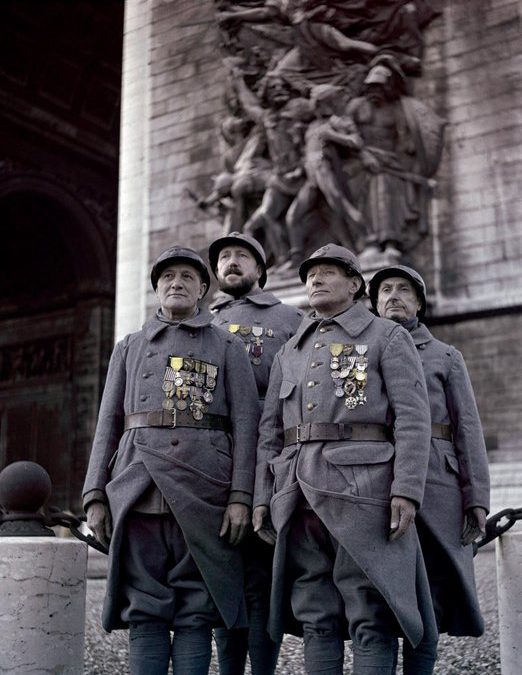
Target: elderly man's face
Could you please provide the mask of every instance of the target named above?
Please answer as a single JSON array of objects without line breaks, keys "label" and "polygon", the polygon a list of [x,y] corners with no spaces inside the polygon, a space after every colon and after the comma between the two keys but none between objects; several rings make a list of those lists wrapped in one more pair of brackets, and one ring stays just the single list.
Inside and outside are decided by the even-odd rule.
[{"label": "elderly man's face", "polygon": [[216,273],[220,289],[225,292],[238,297],[247,293],[256,285],[262,273],[262,269],[253,254],[248,248],[238,245],[232,245],[222,248],[219,254],[217,262]]},{"label": "elderly man's face", "polygon": [[189,264],[181,263],[174,263],[163,270],[159,278],[156,291],[163,314],[170,320],[180,320],[191,317],[195,313],[198,301],[205,294],[206,284],[202,282],[199,272]]},{"label": "elderly man's face", "polygon": [[306,285],[310,305],[320,316],[327,317],[340,313],[353,304],[354,296],[359,289],[361,284],[360,278],[356,276],[348,276],[345,269],[335,264],[321,263],[310,267],[307,274]]},{"label": "elderly man's face", "polygon": [[414,286],[409,280],[401,277],[390,277],[383,280],[379,286],[377,300],[377,311],[379,316],[396,321],[406,321],[414,318],[419,310],[421,305]]}]

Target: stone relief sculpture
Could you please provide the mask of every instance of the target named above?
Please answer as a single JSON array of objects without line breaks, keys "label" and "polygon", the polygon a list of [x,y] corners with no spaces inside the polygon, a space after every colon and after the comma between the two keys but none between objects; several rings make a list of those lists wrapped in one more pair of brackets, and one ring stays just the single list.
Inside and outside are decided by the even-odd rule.
[{"label": "stone relief sculpture", "polygon": [[327,3],[316,0],[216,0],[216,12],[229,79],[226,100],[229,114],[220,128],[225,146],[222,172],[215,178],[212,193],[197,200],[201,209],[216,205],[226,233],[236,229],[255,235],[266,247],[271,262],[281,273],[290,272],[311,248],[328,240],[336,240],[370,260],[376,257],[396,262],[404,250],[412,248],[429,229],[429,203],[443,144],[444,121],[424,103],[411,95],[411,79],[422,75],[423,29],[437,14],[427,0],[334,0]]}]

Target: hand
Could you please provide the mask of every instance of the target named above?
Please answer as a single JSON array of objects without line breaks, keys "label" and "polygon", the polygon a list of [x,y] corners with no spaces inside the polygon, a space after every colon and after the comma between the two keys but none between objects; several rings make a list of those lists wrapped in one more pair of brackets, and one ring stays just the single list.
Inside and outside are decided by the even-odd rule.
[{"label": "hand", "polygon": [[250,525],[250,508],[244,504],[238,503],[232,503],[228,505],[224,515],[219,535],[221,537],[225,536],[228,532],[228,540],[231,545],[235,545],[239,544],[246,534]]},{"label": "hand", "polygon": [[378,173],[380,169],[380,165],[378,160],[370,153],[363,149],[360,155],[361,161],[366,170],[370,171],[372,173]]},{"label": "hand", "polygon": [[416,510],[415,503],[406,498],[400,497],[393,497],[391,500],[391,514],[389,538],[390,542],[396,540],[403,536],[415,518]]},{"label": "hand", "polygon": [[465,511],[463,530],[461,536],[461,544],[464,546],[471,544],[477,537],[485,535],[486,531],[486,521],[487,517],[486,510],[481,507],[474,507]]},{"label": "hand", "polygon": [[86,514],[86,522],[87,526],[93,533],[97,541],[106,548],[109,548],[110,541],[112,534],[112,529],[110,512],[108,506],[104,503],[100,501],[94,501],[87,507]]},{"label": "hand", "polygon": [[275,545],[276,539],[276,533],[272,525],[269,514],[269,510],[267,506],[259,506],[254,509],[252,520],[254,531],[264,542],[270,545]]}]

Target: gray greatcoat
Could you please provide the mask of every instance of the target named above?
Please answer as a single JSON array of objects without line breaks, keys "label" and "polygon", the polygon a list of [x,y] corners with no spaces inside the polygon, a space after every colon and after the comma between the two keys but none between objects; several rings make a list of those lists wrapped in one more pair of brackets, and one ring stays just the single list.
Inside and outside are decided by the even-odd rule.
[{"label": "gray greatcoat", "polygon": [[[214,314],[213,323],[228,331],[231,324],[239,324],[246,327],[258,327],[263,329],[262,342],[262,352],[259,362],[253,360],[254,356],[250,351],[250,356],[260,399],[264,399],[269,380],[271,366],[276,354],[282,346],[296,331],[303,317],[303,312],[298,308],[284,304],[273,294],[259,289],[237,299],[230,296],[218,299],[211,307]],[[244,336],[237,333],[247,346],[251,345],[252,333]]]},{"label": "gray greatcoat", "polygon": [[[240,552],[218,536],[225,510],[233,492],[249,499],[253,491],[258,414],[257,392],[251,368],[241,341],[211,324],[210,312],[202,311],[194,317],[175,325],[155,318],[146,323],[141,331],[129,335],[116,345],[111,358],[84,489],[84,503],[88,503],[90,496],[106,495],[113,522],[113,533],[110,547],[108,581],[102,620],[105,630],[124,627],[120,618],[119,591],[119,553],[121,545],[123,520],[138,499],[155,483],[162,493],[181,528],[189,549],[225,623],[228,627],[246,625],[242,580],[242,566]],[[123,431],[124,416],[135,412],[160,410],[165,395],[162,389],[163,378],[169,355],[198,359],[217,366],[217,381],[208,413],[230,417],[231,433],[215,429],[199,429],[191,427],[163,428],[140,428]]]},{"label": "gray greatcoat", "polygon": [[489,511],[489,477],[487,457],[481,425],[469,376],[461,353],[452,346],[435,339],[423,323],[411,332],[422,362],[428,390],[432,422],[452,426],[453,441],[432,438],[428,472],[423,504],[417,515],[447,554],[460,582],[460,595],[452,597],[445,607],[441,629],[453,635],[481,635],[484,629],[475,587],[472,545],[464,547],[460,543],[464,511],[478,505]]},{"label": "gray greatcoat", "polygon": [[[411,526],[402,538],[392,542],[388,539],[390,520],[390,497],[401,496],[421,504],[428,462],[430,436],[428,400],[421,364],[409,333],[396,323],[375,317],[360,302],[331,319],[305,318],[298,331],[280,351],[274,362],[260,427],[257,460],[254,506],[270,504],[271,516],[278,534],[275,553],[270,630],[274,640],[284,632],[284,603],[289,590],[284,586],[286,537],[291,517],[299,502],[301,491],[310,505],[329,530],[371,580],[392,609],[404,633],[413,645],[417,645],[424,633],[434,636],[434,621],[426,576],[415,527]],[[366,403],[352,410],[347,408],[343,399],[335,396],[330,364],[332,343],[367,345],[367,368]],[[336,441],[295,444],[283,448],[283,430],[307,422],[370,423],[384,424],[394,430],[395,441]]]}]

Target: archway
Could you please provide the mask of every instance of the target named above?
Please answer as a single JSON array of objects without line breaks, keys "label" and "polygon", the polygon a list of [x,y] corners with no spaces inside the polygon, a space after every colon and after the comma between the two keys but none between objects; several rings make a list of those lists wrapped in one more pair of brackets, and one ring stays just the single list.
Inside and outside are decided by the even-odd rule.
[{"label": "archway", "polygon": [[0,227],[4,233],[0,254],[1,275],[0,280],[0,466],[21,459],[37,461],[47,469],[53,482],[53,502],[62,508],[79,509],[82,482],[95,423],[102,383],[112,342],[114,278],[114,246],[83,202],[61,187],[34,176],[16,176],[0,184]]}]

